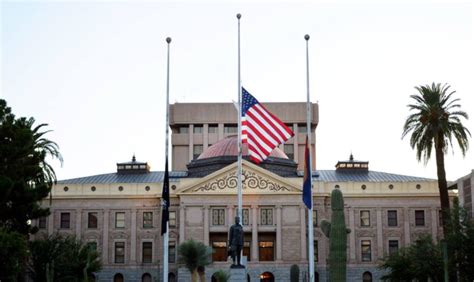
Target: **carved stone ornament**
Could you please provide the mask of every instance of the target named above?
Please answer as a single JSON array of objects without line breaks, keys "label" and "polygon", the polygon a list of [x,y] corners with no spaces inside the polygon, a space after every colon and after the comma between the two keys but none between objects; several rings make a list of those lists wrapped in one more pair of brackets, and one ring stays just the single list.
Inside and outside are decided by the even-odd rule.
[{"label": "carved stone ornament", "polygon": [[[256,174],[256,173],[245,170],[243,170],[242,175],[242,189],[261,190],[269,190],[274,192],[285,191],[289,191],[291,190],[287,187]],[[212,181],[194,189],[194,191],[217,191],[227,189],[236,189],[238,182],[236,170],[232,172],[230,172],[224,176],[216,179]]]}]

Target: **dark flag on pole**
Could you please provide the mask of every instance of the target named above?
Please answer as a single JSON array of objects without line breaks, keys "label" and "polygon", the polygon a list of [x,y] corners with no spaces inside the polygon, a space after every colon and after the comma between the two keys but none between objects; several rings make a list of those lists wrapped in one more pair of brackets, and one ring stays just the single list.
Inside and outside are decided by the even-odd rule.
[{"label": "dark flag on pole", "polygon": [[309,210],[312,208],[312,198],[311,183],[310,158],[310,154],[309,149],[308,138],[306,138],[305,153],[304,170],[303,191],[303,197],[302,195],[303,201]]},{"label": "dark flag on pole", "polygon": [[168,163],[168,159],[166,159],[165,166],[165,170],[163,183],[162,200],[162,216],[161,231],[161,235],[167,233],[167,224],[169,220],[169,204],[170,206],[169,199],[169,182]]}]

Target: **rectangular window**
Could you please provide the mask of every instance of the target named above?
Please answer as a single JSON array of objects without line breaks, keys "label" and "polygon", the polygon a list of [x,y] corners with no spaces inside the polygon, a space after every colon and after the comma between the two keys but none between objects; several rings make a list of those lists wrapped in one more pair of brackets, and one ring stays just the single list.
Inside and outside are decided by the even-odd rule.
[{"label": "rectangular window", "polygon": [[169,211],[169,227],[176,227],[176,211]]},{"label": "rectangular window", "polygon": [[249,209],[242,209],[242,225],[244,225],[248,226],[249,224]]},{"label": "rectangular window", "polygon": [[366,210],[362,210],[361,212],[360,210],[360,226],[363,227],[369,227],[370,225],[370,211]]},{"label": "rectangular window", "polygon": [[123,263],[125,262],[124,257],[125,259],[125,242],[115,242],[115,263]]},{"label": "rectangular window", "polygon": [[363,262],[370,262],[371,260],[371,241],[369,240],[362,240],[361,243],[361,257]]},{"label": "rectangular window", "polygon": [[153,251],[152,242],[143,242],[142,245],[142,262],[145,263],[151,263],[152,261],[152,253]]},{"label": "rectangular window", "polygon": [[123,212],[116,212],[115,215],[115,228],[125,228],[125,213]]},{"label": "rectangular window", "polygon": [[236,134],[238,130],[238,129],[237,125],[231,125],[228,124],[224,125],[224,133]]},{"label": "rectangular window", "polygon": [[96,229],[98,226],[98,213],[96,212],[89,212],[88,215],[88,228],[92,229]]},{"label": "rectangular window", "polygon": [[202,134],[203,130],[203,125],[194,125],[193,129],[193,133],[198,134]]},{"label": "rectangular window", "polygon": [[293,124],[284,124],[292,131],[294,131],[293,126]]},{"label": "rectangular window", "polygon": [[178,129],[178,133],[181,134],[185,134],[189,133],[189,129],[188,126],[180,126]]},{"label": "rectangular window", "polygon": [[203,145],[193,145],[193,159],[197,159],[201,154],[203,151]]},{"label": "rectangular window", "polygon": [[298,124],[298,132],[301,133],[307,133],[307,125],[305,124]]},{"label": "rectangular window", "polygon": [[153,212],[143,212],[143,228],[153,228]]},{"label": "rectangular window", "polygon": [[38,228],[41,229],[46,229],[46,217],[40,217],[38,220]]},{"label": "rectangular window", "polygon": [[212,209],[212,225],[216,226],[221,225],[225,225],[225,209],[221,208],[223,209]]},{"label": "rectangular window", "polygon": [[261,208],[260,211],[260,224],[263,225],[273,225],[273,209],[271,208]]},{"label": "rectangular window", "polygon": [[170,241],[169,243],[168,258],[169,263],[175,263],[176,261],[176,243],[174,241]]},{"label": "rectangular window", "polygon": [[318,241],[316,240],[314,240],[314,261],[317,262],[318,262]]},{"label": "rectangular window", "polygon": [[397,240],[389,240],[388,245],[389,243],[388,250],[388,254],[391,255],[397,252],[398,252],[399,246],[399,241]]},{"label": "rectangular window", "polygon": [[70,227],[70,213],[68,212],[64,212],[60,214],[60,228],[63,229],[69,229]]},{"label": "rectangular window", "polygon": [[415,210],[415,226],[425,226],[425,217],[424,210]]},{"label": "rectangular window", "polygon": [[274,261],[274,241],[260,241],[259,244],[259,260],[262,261]]},{"label": "rectangular window", "polygon": [[218,125],[216,124],[209,124],[208,129],[208,133],[212,134],[217,133],[218,133]]},{"label": "rectangular window", "polygon": [[316,227],[318,226],[318,215],[317,210],[314,210],[313,208],[313,213],[312,218],[313,216],[312,220],[313,218],[313,226]]},{"label": "rectangular window", "polygon": [[284,147],[284,152],[288,157],[290,159],[294,159],[294,145],[292,144],[284,144],[283,149]]},{"label": "rectangular window", "polygon": [[398,222],[397,211],[395,210],[388,210],[387,212],[388,226],[390,227],[394,227],[398,226]]}]

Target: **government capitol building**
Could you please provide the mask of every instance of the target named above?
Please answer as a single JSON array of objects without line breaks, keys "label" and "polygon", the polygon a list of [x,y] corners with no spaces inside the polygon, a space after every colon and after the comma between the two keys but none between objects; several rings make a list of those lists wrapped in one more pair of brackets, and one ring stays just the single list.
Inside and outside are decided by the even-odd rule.
[{"label": "government capitol building", "polygon": [[[347,281],[379,281],[383,273],[377,268],[380,258],[409,244],[422,234],[429,234],[440,239],[442,231],[437,180],[370,170],[369,162],[356,160],[351,154],[347,160],[335,160],[335,170],[320,170],[316,163],[317,155],[315,145],[318,140],[315,131],[319,121],[317,104],[312,104],[311,133],[313,160],[313,214],[309,214],[302,201],[303,163],[306,132],[306,103],[263,103],[270,112],[277,113],[279,118],[293,130],[295,136],[272,152],[267,160],[257,165],[243,158],[243,200],[242,221],[244,232],[243,254],[246,258],[247,281],[290,281],[290,269],[292,265],[299,265],[301,282],[308,274],[308,244],[314,244],[315,272],[316,281],[327,281],[327,263],[329,243],[320,228],[321,219],[331,219],[330,194],[333,189],[340,189],[344,194],[346,226],[351,229],[347,244]],[[141,161],[133,156],[132,160],[110,165],[111,173],[60,180],[53,186],[51,207],[48,198],[43,204],[51,209],[50,216],[34,221],[41,231],[32,236],[38,238],[56,233],[75,236],[95,246],[102,256],[103,270],[95,274],[95,281],[160,281],[163,275],[163,245],[161,233],[161,200],[164,171],[151,171],[146,161]],[[233,103],[175,103],[170,106],[171,148],[169,246],[169,281],[190,281],[190,273],[177,265],[177,245],[191,238],[213,248],[212,263],[204,269],[206,281],[215,281],[212,276],[219,269],[229,270],[230,262],[227,257],[227,233],[237,213],[237,119]],[[307,241],[307,216],[313,216],[314,242]]]}]

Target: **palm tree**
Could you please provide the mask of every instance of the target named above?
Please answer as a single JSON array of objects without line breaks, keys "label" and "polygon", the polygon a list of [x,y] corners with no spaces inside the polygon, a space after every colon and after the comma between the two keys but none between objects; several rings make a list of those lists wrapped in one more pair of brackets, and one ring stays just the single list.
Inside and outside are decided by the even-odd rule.
[{"label": "palm tree", "polygon": [[187,268],[190,272],[192,276],[192,281],[195,282],[198,280],[198,267],[205,267],[211,263],[211,258],[212,249],[200,242],[191,239],[184,242],[178,246],[178,264]]},{"label": "palm tree", "polygon": [[414,88],[420,93],[409,96],[416,102],[407,106],[413,112],[409,115],[404,124],[402,138],[411,132],[410,141],[411,148],[416,149],[416,154],[418,161],[423,160],[426,165],[431,156],[432,149],[434,146],[436,158],[437,172],[443,223],[443,232],[446,239],[448,232],[449,209],[450,207],[445,169],[444,156],[447,152],[449,147],[453,148],[453,136],[456,141],[464,157],[468,148],[470,132],[461,122],[461,118],[469,119],[467,113],[460,110],[459,98],[451,98],[456,91],[450,91],[450,86],[446,84],[443,85],[432,83],[432,85],[418,86]]}]

